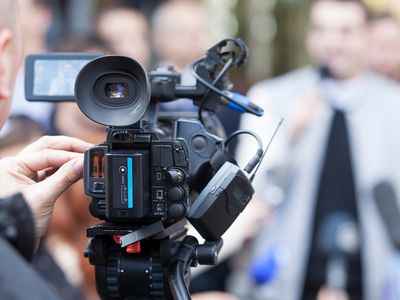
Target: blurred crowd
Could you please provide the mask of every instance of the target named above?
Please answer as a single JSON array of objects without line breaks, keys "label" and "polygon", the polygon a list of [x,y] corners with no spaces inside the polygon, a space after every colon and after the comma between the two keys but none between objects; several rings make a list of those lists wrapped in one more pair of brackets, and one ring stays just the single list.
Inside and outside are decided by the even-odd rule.
[{"label": "blurred crowd", "polygon": [[[387,193],[380,193],[382,186],[395,194],[400,191],[400,27],[400,21],[389,11],[374,15],[361,0],[313,0],[310,7],[304,45],[310,58],[308,65],[280,76],[255,83],[248,93],[249,98],[265,110],[265,117],[259,118],[224,110],[218,114],[227,135],[240,128],[256,132],[266,145],[282,118],[284,122],[270,148],[255,180],[255,198],[224,237],[227,245],[217,266],[197,272],[192,281],[191,291],[200,299],[319,299],[400,299],[400,262],[395,238],[398,228],[387,222]],[[147,70],[154,66],[172,66],[182,74],[181,84],[192,85],[196,82],[190,72],[190,65],[215,43],[211,35],[206,3],[194,0],[166,0],[157,7],[150,19],[140,11],[127,6],[106,4],[97,14],[92,34],[85,37],[68,37],[50,50],[45,39],[54,18],[46,1],[36,0],[18,0],[20,5],[22,42],[24,55],[49,51],[68,52],[83,52],[125,55],[139,61]],[[100,222],[88,212],[90,198],[84,194],[82,180],[67,190],[56,203],[49,228],[39,247],[34,263],[35,267],[64,299],[98,299],[93,268],[82,254],[87,244],[86,229]],[[64,135],[79,138],[94,145],[104,141],[105,128],[87,119],[73,103],[32,103],[25,100],[23,66],[18,73],[11,110],[11,117],[0,132],[0,158],[13,155],[43,135]],[[160,110],[176,112],[194,112],[198,110],[187,98],[160,105]],[[250,158],[253,152],[250,141],[240,138],[237,149],[231,149],[241,163]],[[400,200],[396,199],[394,208],[399,210]]]}]

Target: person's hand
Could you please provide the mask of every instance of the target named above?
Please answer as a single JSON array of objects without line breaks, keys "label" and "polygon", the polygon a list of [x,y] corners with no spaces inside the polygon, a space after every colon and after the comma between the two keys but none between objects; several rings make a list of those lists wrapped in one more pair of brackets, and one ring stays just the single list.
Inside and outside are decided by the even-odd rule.
[{"label": "person's hand", "polygon": [[194,294],[192,297],[193,300],[237,300],[237,298],[227,293],[219,292],[204,292],[202,293]]},{"label": "person's hand", "polygon": [[36,227],[36,238],[42,237],[46,230],[56,199],[72,184],[82,177],[83,165],[83,157],[82,153],[92,145],[75,138],[60,136],[55,137],[45,136],[25,148],[17,155],[13,157],[8,157],[0,160],[0,198],[6,197],[18,193],[22,193],[32,212]]}]

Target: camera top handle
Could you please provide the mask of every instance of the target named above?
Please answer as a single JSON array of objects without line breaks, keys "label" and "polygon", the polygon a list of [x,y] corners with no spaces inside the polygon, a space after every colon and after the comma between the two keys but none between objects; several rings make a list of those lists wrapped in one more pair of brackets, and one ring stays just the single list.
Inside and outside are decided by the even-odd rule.
[{"label": "camera top handle", "polygon": [[206,110],[212,113],[216,112],[220,104],[227,106],[242,113],[247,112],[259,116],[263,116],[263,109],[254,104],[245,96],[235,93],[229,91],[232,85],[225,73],[232,67],[238,68],[246,61],[248,51],[244,42],[240,39],[229,38],[221,41],[212,47],[206,52],[206,56],[199,59],[192,64],[191,70],[193,75],[196,79],[196,85],[192,86],[186,86],[180,85],[180,74],[170,69],[157,69],[149,73],[149,77],[151,85],[151,97],[152,103],[167,102],[180,98],[188,98],[192,100],[194,104],[200,107],[200,111]]}]

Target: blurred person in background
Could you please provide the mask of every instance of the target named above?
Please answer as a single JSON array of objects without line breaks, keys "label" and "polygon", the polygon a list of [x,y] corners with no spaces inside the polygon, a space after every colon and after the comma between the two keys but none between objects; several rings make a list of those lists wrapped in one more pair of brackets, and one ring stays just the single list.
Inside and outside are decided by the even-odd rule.
[{"label": "blurred person in background", "polygon": [[[0,133],[0,157],[17,154],[23,147],[38,139],[49,126],[53,106],[49,103],[31,103],[26,101],[24,91],[24,75],[23,64],[21,64],[14,89],[13,97],[10,114],[11,116]],[[51,25],[52,19],[51,13],[44,0],[18,0],[20,10],[21,32],[21,40],[23,41],[22,50],[22,55],[23,59],[28,53],[41,53],[47,51],[46,40],[46,34]]]},{"label": "blurred person in background", "polygon": [[[23,43],[23,59],[27,54],[38,53],[43,53],[48,51],[46,41],[46,35],[52,23],[52,16],[51,11],[45,0],[17,0],[20,6],[21,22],[21,35]],[[25,124],[30,120],[38,124],[46,131],[49,127],[53,105],[50,103],[33,103],[26,101],[24,91],[24,67],[23,63],[17,77],[10,115],[15,119],[7,125],[7,127],[16,126],[20,123]],[[27,139],[27,143],[32,142]],[[36,125],[32,124],[33,128]]]},{"label": "blurred person in background", "polygon": [[[314,0],[310,9],[306,46],[313,63],[309,66],[257,84],[249,91],[249,97],[265,110],[266,118],[254,118],[243,115],[242,128],[251,129],[259,133],[263,140],[270,138],[280,119],[285,118],[284,124],[255,180],[255,189],[258,196],[269,202],[274,211],[273,223],[260,232],[253,246],[250,272],[243,276],[253,282],[242,291],[248,298],[297,300],[295,299],[389,299],[385,296],[398,285],[389,285],[390,275],[388,269],[396,253],[382,217],[377,209],[373,192],[380,181],[387,181],[396,191],[400,186],[399,156],[400,146],[399,133],[400,89],[397,84],[375,73],[369,71],[368,60],[369,39],[368,12],[364,4],[356,0]],[[249,144],[242,141],[239,148],[239,157],[250,157]],[[232,280],[233,290],[241,285]]]},{"label": "blurred person in background", "polygon": [[377,72],[394,80],[400,82],[400,22],[393,16],[389,14],[385,14],[373,17],[370,21],[370,26],[371,44],[369,50],[369,60],[371,68]]},{"label": "blurred person in background", "polygon": [[[61,137],[43,137],[26,147],[16,155],[0,159],[0,255],[1,259],[0,278],[0,289],[1,297],[5,299],[59,299],[56,293],[47,285],[30,264],[36,251],[37,245],[47,229],[55,201],[65,190],[82,176],[83,160],[82,152],[92,145],[73,138]],[[0,67],[1,71],[0,82],[0,129],[4,125],[8,116],[17,72],[21,62],[22,54],[18,7],[16,1],[4,0],[0,2]]]},{"label": "blurred person in background", "polygon": [[[155,10],[151,21],[153,50],[157,59],[157,65],[164,67],[172,66],[177,72],[181,73],[181,84],[190,86],[196,84],[196,81],[190,70],[191,65],[198,59],[204,56],[206,52],[214,43],[210,26],[208,9],[204,1],[196,0],[168,0],[163,3]],[[217,113],[227,135],[231,134],[238,129],[240,114],[224,107],[222,107]],[[160,104],[160,111],[183,112],[198,112],[198,107],[194,106],[190,100],[186,99],[180,99],[173,102]],[[231,153],[235,152],[236,140],[231,145]]]},{"label": "blurred person in background", "polygon": [[[92,299],[98,299],[95,288],[94,269],[83,255],[83,251],[87,245],[86,228],[99,222],[91,216],[88,210],[89,198],[84,194],[82,181],[78,181],[67,190],[58,200],[54,209],[54,214],[51,219],[48,232],[43,240],[33,261],[33,265],[48,282],[59,294],[62,299],[67,300]],[[47,132],[36,123],[26,118],[11,119],[11,126],[6,129],[0,140],[0,158],[15,154],[28,145],[30,140],[35,140],[44,134],[55,135],[62,135],[79,137],[94,144],[102,142],[105,135],[105,129],[85,117],[80,111],[75,103],[57,103]],[[106,54],[111,52],[108,47],[100,38],[93,36],[83,38],[69,37],[55,47],[55,52],[81,52],[102,53]],[[39,102],[32,105],[40,105]]]},{"label": "blurred person in background", "polygon": [[191,85],[195,83],[194,78],[188,73],[190,65],[199,58],[204,56],[206,50],[212,46],[211,29],[209,25],[207,9],[203,2],[194,0],[171,0],[163,3],[157,8],[152,17],[152,35],[154,50],[160,65],[167,66],[171,65],[179,72],[187,73],[188,76],[182,78],[182,84]]},{"label": "blurred person in background", "polygon": [[[157,60],[157,64],[161,67],[167,67],[172,66],[177,72],[181,73],[181,84],[189,86],[193,85],[197,82],[191,73],[190,68],[191,64],[196,60],[204,56],[207,49],[212,46],[211,30],[208,20],[207,9],[204,2],[193,0],[170,0],[163,3],[157,8],[152,17],[152,38],[154,50]],[[180,99],[171,103],[161,103],[159,109],[169,111],[198,111],[189,99]]]},{"label": "blurred person in background", "polygon": [[[23,147],[36,140],[49,128],[53,105],[49,103],[31,103],[26,101],[24,91],[24,72],[22,63],[16,80],[10,114],[11,116],[0,133],[0,157],[17,154]],[[21,38],[23,42],[22,49],[22,56],[24,59],[26,55],[32,53],[42,53],[47,51],[46,40],[46,35],[51,25],[52,19],[50,10],[44,0],[18,0],[20,10],[21,32]]]},{"label": "blurred person in background", "polygon": [[98,14],[95,28],[97,35],[109,45],[113,54],[128,56],[138,61],[147,69],[150,64],[150,60],[151,52],[149,42],[149,27],[146,17],[139,11],[132,8],[121,6],[111,6],[104,9]]}]

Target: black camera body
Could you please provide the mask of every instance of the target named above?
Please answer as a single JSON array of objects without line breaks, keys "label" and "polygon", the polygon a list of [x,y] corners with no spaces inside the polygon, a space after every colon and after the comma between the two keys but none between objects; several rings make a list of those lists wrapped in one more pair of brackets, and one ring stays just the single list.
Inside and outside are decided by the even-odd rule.
[{"label": "black camera body", "polygon": [[[160,221],[166,226],[185,218],[195,198],[206,186],[218,170],[227,161],[235,162],[226,152],[223,138],[212,133],[212,128],[208,128],[196,118],[189,118],[176,115],[163,116],[158,113],[158,102],[169,101],[178,97],[189,97],[196,103],[208,103],[206,107],[208,111],[217,109],[220,96],[208,92],[205,86],[198,83],[194,87],[180,86],[179,75],[169,70],[163,72],[155,70],[148,75],[139,63],[126,57],[114,56],[103,56],[90,61],[78,74],[75,86],[76,101],[82,112],[89,118],[100,124],[107,125],[107,142],[86,151],[84,172],[85,192],[93,198],[90,208],[91,213],[96,217],[111,223],[142,226]],[[223,209],[214,213],[219,216],[219,226],[225,230],[214,230],[223,233],[232,223],[230,211],[226,206],[210,206],[209,209]],[[216,76],[219,66],[212,57],[207,62],[202,63],[199,71],[209,80]],[[219,85],[225,87],[230,85],[225,76],[220,80]],[[212,232],[210,228],[199,232]],[[210,222],[200,222],[204,227]],[[253,192],[252,189],[244,189],[251,192],[250,199]],[[243,210],[239,209],[234,218]],[[207,240],[211,236],[204,236]]]},{"label": "black camera body", "polygon": [[152,134],[142,133],[124,129],[112,129],[109,133],[108,142],[104,145],[92,148],[85,153],[85,192],[92,197],[91,212],[97,218],[114,223],[146,224],[160,220],[167,223],[176,221],[184,217],[188,208],[189,190],[186,180],[189,172],[188,167],[188,159],[182,144],[178,141],[160,141]]},{"label": "black camera body", "polygon": [[182,118],[178,118],[169,121],[169,132],[155,132],[145,128],[109,128],[106,143],[89,149],[85,154],[85,164],[84,171],[85,193],[93,198],[90,207],[91,214],[100,219],[113,223],[146,224],[158,221],[168,224],[178,221],[185,217],[190,207],[190,192],[195,181],[202,181],[194,179],[205,169],[216,152],[223,150],[223,143],[222,139],[210,133],[198,122]]},{"label": "black camera body", "polygon": [[[90,242],[85,254],[96,268],[96,281],[99,294],[104,299],[190,299],[187,288],[189,268],[198,264],[215,264],[222,245],[221,237],[247,205],[254,192],[249,176],[255,167],[261,163],[263,151],[261,140],[250,132],[237,132],[227,139],[220,135],[212,116],[203,117],[204,110],[212,115],[221,104],[236,110],[262,116],[263,110],[250,102],[246,97],[228,91],[232,86],[225,73],[232,67],[239,67],[246,60],[247,48],[241,39],[226,39],[209,49],[204,57],[195,62],[191,67],[197,83],[193,86],[181,86],[180,75],[170,69],[165,70],[159,69],[148,74],[140,64],[131,58],[119,56],[103,56],[95,58],[87,55],[37,55],[28,57],[26,65],[26,99],[37,101],[43,97],[46,101],[75,100],[83,114],[92,120],[107,127],[106,142],[85,151],[84,180],[85,193],[91,197],[90,214],[106,222],[90,228],[87,233]],[[252,134],[260,145],[257,153],[242,172],[225,148],[231,139],[243,133]],[[180,98],[187,98],[200,108],[198,115],[158,113],[158,103],[171,101]],[[63,91],[56,96],[47,85],[56,86],[65,76],[56,77],[65,69],[70,70],[74,66],[82,67],[76,77],[74,92]],[[192,223],[206,241],[202,246],[193,237],[187,236],[185,227],[186,219]],[[53,66],[58,66],[57,70],[50,72]],[[75,78],[71,75],[68,79],[71,83]]]}]

